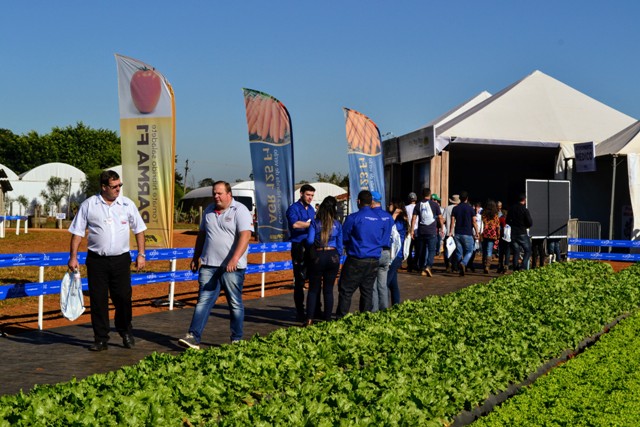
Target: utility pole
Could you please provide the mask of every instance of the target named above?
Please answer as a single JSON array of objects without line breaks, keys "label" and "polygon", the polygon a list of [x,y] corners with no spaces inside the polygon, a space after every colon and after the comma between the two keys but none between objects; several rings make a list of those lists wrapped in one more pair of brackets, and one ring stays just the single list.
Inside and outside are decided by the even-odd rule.
[{"label": "utility pole", "polygon": [[186,195],[187,189],[187,176],[189,169],[189,165],[188,167],[189,160],[187,159],[185,164],[184,183],[183,188],[184,186],[184,192]]}]

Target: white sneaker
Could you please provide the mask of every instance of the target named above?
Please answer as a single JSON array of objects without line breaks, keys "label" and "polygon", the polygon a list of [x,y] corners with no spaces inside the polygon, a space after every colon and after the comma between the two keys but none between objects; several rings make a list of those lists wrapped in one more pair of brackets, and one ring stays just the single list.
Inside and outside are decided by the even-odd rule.
[{"label": "white sneaker", "polygon": [[200,349],[200,345],[199,344],[191,333],[187,333],[185,337],[178,340],[179,345],[186,348],[190,348],[198,350]]}]

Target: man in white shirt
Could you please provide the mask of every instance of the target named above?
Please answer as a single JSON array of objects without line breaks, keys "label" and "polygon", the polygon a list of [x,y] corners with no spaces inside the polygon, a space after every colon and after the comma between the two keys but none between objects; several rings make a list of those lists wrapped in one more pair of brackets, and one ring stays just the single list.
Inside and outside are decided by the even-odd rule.
[{"label": "man in white shirt", "polygon": [[[409,254],[407,258],[407,272],[418,271],[418,268],[415,256],[414,257],[415,244],[415,240],[411,239],[409,251]],[[414,209],[416,205],[417,201],[417,197],[416,193],[412,192],[408,194],[408,203],[405,207],[406,211],[408,220],[411,225]],[[415,228],[409,231],[409,236],[414,235],[413,231],[417,230],[418,225],[416,222]]]},{"label": "man in white shirt", "polygon": [[131,348],[136,344],[132,332],[132,296],[130,268],[131,260],[129,245],[130,231],[134,233],[139,251],[135,262],[138,272],[145,267],[145,247],[144,232],[147,228],[134,202],[120,194],[122,185],[118,174],[114,171],[108,170],[100,175],[101,190],[99,194],[90,197],[82,203],[69,229],[72,234],[70,245],[70,255],[68,266],[70,270],[77,270],[79,266],[77,258],[79,246],[88,228],[88,250],[86,262],[90,301],[92,326],[94,331],[94,344],[88,348],[92,351],[100,351],[107,350],[110,330],[109,317],[109,295],[115,307],[115,328],[122,338],[124,347]]},{"label": "man in white shirt", "polygon": [[244,308],[242,298],[242,292],[247,262],[248,246],[253,230],[252,214],[242,203],[236,202],[233,198],[230,184],[224,181],[217,181],[213,186],[213,194],[215,202],[207,207],[203,214],[191,264],[191,270],[198,273],[199,291],[198,300],[188,332],[185,337],[178,340],[179,345],[189,348],[199,349],[203,331],[221,290],[224,290],[230,311],[231,342],[240,341],[243,335]]}]

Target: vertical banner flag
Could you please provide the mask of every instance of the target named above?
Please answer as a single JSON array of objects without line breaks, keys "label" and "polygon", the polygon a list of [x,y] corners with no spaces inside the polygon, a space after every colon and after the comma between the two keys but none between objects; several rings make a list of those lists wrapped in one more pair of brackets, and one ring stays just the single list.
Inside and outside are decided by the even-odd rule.
[{"label": "vertical banner flag", "polygon": [[291,121],[290,116],[286,108],[279,100],[265,93],[244,88],[244,95],[255,189],[256,206],[258,225],[257,233],[261,242],[279,242],[288,240],[289,234],[286,217],[286,209],[293,203],[294,183],[293,146]]},{"label": "vertical banner flag", "polygon": [[357,212],[357,195],[361,190],[378,191],[382,196],[382,203],[385,204],[384,169],[381,145],[381,138],[379,130],[375,123],[366,116],[354,110],[343,108],[346,122],[346,134],[348,149],[350,204],[351,212]]},{"label": "vertical banner flag", "polygon": [[175,160],[175,107],[173,90],[166,78],[152,67],[137,60],[116,54],[118,73],[118,86],[121,140],[123,193],[135,202],[148,229],[145,233],[147,247],[172,248]]}]

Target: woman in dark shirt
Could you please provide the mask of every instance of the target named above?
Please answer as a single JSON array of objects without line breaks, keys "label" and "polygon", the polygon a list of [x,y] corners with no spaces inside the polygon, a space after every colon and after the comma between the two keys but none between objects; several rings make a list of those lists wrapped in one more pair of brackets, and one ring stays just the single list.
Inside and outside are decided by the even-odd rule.
[{"label": "woman in dark shirt", "polygon": [[310,225],[307,242],[310,246],[311,265],[310,265],[309,288],[307,298],[307,318],[304,326],[312,325],[321,287],[324,298],[324,307],[323,320],[331,320],[333,305],[333,288],[340,266],[340,260],[343,250],[342,225],[336,218],[337,214],[337,201],[335,197],[329,196],[324,199],[319,208],[315,219]]}]

